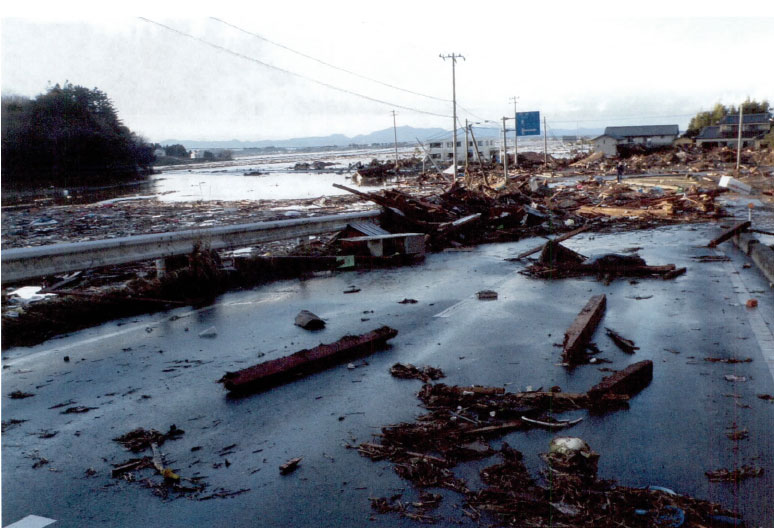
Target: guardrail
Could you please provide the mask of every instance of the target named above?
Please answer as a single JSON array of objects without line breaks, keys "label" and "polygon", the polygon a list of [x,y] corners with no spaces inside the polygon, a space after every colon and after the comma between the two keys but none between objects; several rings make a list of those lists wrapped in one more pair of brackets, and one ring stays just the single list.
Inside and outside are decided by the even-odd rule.
[{"label": "guardrail", "polygon": [[255,244],[320,234],[342,230],[349,222],[374,218],[380,214],[379,209],[362,212],[235,225],[124,237],[110,239],[3,250],[0,259],[2,263],[2,283],[11,283],[38,277],[97,267],[115,265],[145,260],[159,259],[192,252],[195,246],[218,250],[245,247]]}]

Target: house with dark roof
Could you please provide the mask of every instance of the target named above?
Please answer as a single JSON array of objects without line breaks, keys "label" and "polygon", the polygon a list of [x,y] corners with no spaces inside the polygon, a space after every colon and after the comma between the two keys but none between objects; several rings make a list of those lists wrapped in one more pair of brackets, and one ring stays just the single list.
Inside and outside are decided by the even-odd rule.
[{"label": "house with dark roof", "polygon": [[679,125],[643,125],[641,126],[610,126],[605,128],[604,134],[593,139],[595,151],[602,152],[606,155],[613,156],[617,154],[619,146],[633,146],[637,145],[647,148],[653,148],[671,145],[679,134]]},{"label": "house with dark roof", "polygon": [[[726,116],[716,125],[704,127],[695,139],[697,145],[709,147],[727,146],[736,148],[739,136],[739,114]],[[770,114],[766,113],[742,115],[742,147],[752,146],[759,142],[772,129],[772,120]]]}]

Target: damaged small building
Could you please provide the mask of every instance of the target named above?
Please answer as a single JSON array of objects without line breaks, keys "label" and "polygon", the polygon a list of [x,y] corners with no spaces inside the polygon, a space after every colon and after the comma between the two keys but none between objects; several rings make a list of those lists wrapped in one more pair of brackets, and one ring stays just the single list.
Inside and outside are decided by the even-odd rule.
[{"label": "damaged small building", "polygon": [[625,147],[640,146],[646,149],[672,145],[679,134],[679,126],[675,125],[653,125],[631,126],[610,126],[605,128],[604,134],[593,139],[594,150],[603,153],[608,156],[614,156],[618,154],[619,147]]}]

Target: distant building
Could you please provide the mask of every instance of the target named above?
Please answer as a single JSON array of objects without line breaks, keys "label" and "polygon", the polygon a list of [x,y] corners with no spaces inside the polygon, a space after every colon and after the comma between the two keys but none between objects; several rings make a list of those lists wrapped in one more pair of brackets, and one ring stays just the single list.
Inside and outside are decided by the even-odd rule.
[{"label": "distant building", "polygon": [[154,150],[154,156],[158,157],[157,158],[161,157],[166,156],[166,153],[165,149],[161,148],[158,148]]},{"label": "distant building", "polygon": [[644,125],[642,126],[616,126],[606,127],[604,134],[593,139],[595,151],[602,152],[606,155],[613,156],[617,154],[619,146],[629,146],[640,145],[646,148],[653,148],[671,145],[679,135],[679,125]]},{"label": "distant building", "polygon": [[[498,140],[490,138],[477,139],[475,147],[472,139],[468,139],[468,158],[472,161],[477,161],[476,148],[477,147],[483,161],[499,161],[501,148]],[[452,162],[453,158],[453,141],[449,140],[439,141],[426,142],[424,145],[429,157],[436,162]],[[465,157],[465,150],[463,144],[465,143],[464,138],[457,141],[457,151],[458,163],[464,163]]]},{"label": "distant building", "polygon": [[[696,144],[711,147],[723,146],[736,147],[739,136],[739,114],[725,116],[718,125],[704,127],[696,138]],[[742,115],[742,147],[752,146],[760,143],[763,138],[772,128],[771,114],[765,113]]]}]

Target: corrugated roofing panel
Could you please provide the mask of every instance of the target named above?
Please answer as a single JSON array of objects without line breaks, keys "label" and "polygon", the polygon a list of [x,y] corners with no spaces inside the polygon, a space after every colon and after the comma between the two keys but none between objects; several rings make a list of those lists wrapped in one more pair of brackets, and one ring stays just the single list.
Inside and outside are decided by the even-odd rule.
[{"label": "corrugated roofing panel", "polygon": [[365,236],[375,236],[386,235],[391,234],[379,226],[373,223],[369,222],[355,222],[347,224],[349,227],[360,232]]}]

